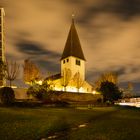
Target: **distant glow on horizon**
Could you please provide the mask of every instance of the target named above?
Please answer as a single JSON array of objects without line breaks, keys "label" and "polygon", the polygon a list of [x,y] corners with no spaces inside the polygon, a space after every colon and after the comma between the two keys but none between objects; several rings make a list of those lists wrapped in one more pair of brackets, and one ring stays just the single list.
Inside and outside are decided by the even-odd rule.
[{"label": "distant glow on horizon", "polygon": [[119,102],[115,104],[119,105],[124,106],[129,106],[136,107],[140,108],[140,98],[131,98],[128,100],[123,99]]},{"label": "distant glow on horizon", "polygon": [[140,108],[140,102],[135,103],[131,102],[126,102],[122,103],[117,103],[118,105],[125,106],[129,106],[136,107]]}]

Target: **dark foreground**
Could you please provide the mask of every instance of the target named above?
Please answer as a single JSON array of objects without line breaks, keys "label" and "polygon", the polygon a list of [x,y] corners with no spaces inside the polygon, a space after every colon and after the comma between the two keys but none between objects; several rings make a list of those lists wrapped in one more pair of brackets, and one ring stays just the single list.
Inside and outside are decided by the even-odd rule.
[{"label": "dark foreground", "polygon": [[0,107],[0,140],[43,140],[47,139],[70,140],[140,140],[140,109],[133,108],[111,107],[96,107],[91,109],[85,108],[49,108],[45,107],[35,108],[6,108]]}]

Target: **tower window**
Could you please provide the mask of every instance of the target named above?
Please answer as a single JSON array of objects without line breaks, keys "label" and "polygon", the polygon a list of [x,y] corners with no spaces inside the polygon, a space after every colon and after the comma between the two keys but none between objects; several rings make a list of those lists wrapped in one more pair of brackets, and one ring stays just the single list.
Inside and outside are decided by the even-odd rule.
[{"label": "tower window", "polygon": [[69,59],[67,59],[67,62],[69,62]]},{"label": "tower window", "polygon": [[80,67],[80,60],[76,59],[76,65],[79,65]]},{"label": "tower window", "polygon": [[65,63],[65,60],[63,60],[63,63]]}]

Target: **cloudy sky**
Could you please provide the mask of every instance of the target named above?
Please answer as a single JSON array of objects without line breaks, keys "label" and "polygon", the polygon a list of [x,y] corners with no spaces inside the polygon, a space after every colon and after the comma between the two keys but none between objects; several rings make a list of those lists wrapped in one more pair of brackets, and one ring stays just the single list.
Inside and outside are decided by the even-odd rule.
[{"label": "cloudy sky", "polygon": [[75,20],[76,26],[82,46],[87,61],[86,66],[87,79],[94,82],[102,72],[111,71],[119,73],[119,81],[122,82],[132,81],[133,82],[140,82],[140,0],[26,0],[22,1],[16,0],[0,0],[0,6],[5,8],[5,14],[6,12],[5,20],[6,42],[6,53],[7,59],[17,60],[21,65],[25,59],[29,58],[39,64],[41,69],[44,73],[50,71],[53,73],[56,73],[60,71],[60,63],[59,61],[64,47],[71,23],[71,16],[73,12],[75,15]]}]

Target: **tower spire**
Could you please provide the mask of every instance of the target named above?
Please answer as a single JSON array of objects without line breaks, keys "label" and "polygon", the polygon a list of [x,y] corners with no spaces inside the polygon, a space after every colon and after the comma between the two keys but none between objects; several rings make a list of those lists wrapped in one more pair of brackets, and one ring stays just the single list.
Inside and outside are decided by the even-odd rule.
[{"label": "tower spire", "polygon": [[67,58],[65,57],[73,56],[79,58],[83,60],[85,60],[85,59],[82,49],[80,42],[75,26],[74,21],[74,17],[75,17],[73,13],[72,16],[72,22],[69,32],[66,42],[64,50],[62,55],[61,60]]},{"label": "tower spire", "polygon": [[73,12],[72,17],[72,24],[74,24],[74,22],[75,14]]}]

